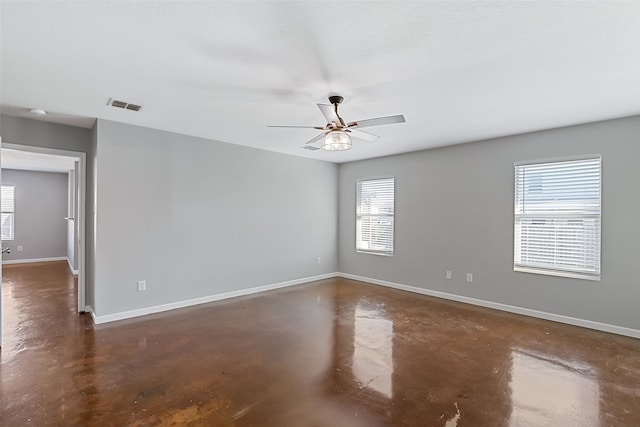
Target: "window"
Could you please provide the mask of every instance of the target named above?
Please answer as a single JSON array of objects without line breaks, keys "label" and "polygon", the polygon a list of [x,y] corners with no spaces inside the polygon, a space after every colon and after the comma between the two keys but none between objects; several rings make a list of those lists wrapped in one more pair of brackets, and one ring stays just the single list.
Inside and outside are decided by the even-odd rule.
[{"label": "window", "polygon": [[2,185],[1,190],[0,202],[1,208],[1,240],[14,240],[14,187]]},{"label": "window", "polygon": [[383,179],[357,180],[356,244],[356,252],[384,255],[393,255],[394,247],[394,178],[381,178]]},{"label": "window", "polygon": [[515,165],[515,214],[514,245],[514,270],[527,272],[596,280],[600,280],[601,204],[601,158],[597,157],[567,161]]}]

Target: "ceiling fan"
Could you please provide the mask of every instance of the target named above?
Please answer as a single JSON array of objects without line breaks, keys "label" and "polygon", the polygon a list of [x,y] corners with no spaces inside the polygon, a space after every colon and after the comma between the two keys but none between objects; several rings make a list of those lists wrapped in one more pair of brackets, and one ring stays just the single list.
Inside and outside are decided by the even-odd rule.
[{"label": "ceiling fan", "polygon": [[[327,121],[326,126],[267,126],[271,127],[296,128],[307,128],[321,130],[324,132],[306,142],[302,148],[313,150],[318,150],[321,148],[328,151],[341,151],[350,149],[352,145],[351,136],[366,141],[373,141],[379,138],[379,136],[360,130],[360,128],[376,126],[397,123],[404,123],[405,119],[403,115],[390,116],[356,121],[352,122],[346,122],[338,115],[338,105],[343,102],[343,97],[338,95],[333,95],[328,98],[331,105],[323,104],[316,104]],[[323,140],[320,148],[310,145]]]}]

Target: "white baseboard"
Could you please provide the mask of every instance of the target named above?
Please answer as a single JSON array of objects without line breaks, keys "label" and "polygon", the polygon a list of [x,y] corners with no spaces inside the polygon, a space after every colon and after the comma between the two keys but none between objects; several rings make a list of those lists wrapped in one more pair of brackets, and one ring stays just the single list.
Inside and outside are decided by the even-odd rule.
[{"label": "white baseboard", "polygon": [[90,314],[95,324],[95,317],[96,317],[94,312],[91,306],[89,305],[85,305],[84,312]]},{"label": "white baseboard", "polygon": [[84,310],[91,314],[95,324],[100,324],[142,316],[231,298],[258,293],[335,277],[341,277],[434,297],[498,310],[527,316],[616,334],[640,339],[640,330],[557,314],[494,302],[437,291],[371,278],[345,273],[335,272],[277,283],[202,297],[171,303],[100,316],[96,315],[91,306],[87,305]]},{"label": "white baseboard", "polygon": [[515,306],[499,303],[432,290],[365,277],[344,273],[335,274],[340,277],[361,281],[434,297],[460,302],[484,307],[508,312],[577,326],[636,338],[640,338],[640,330],[608,324],[546,312]]},{"label": "white baseboard", "polygon": [[95,324],[101,324],[121,320],[182,308],[242,296],[268,291],[310,282],[320,280],[336,277],[339,273],[326,273],[328,274],[319,275],[255,287],[206,296],[182,301],[155,306],[104,315],[96,315],[93,311],[90,306],[87,306],[90,310]]},{"label": "white baseboard", "polygon": [[5,265],[17,264],[28,263],[51,262],[49,261],[64,261],[68,259],[65,257],[51,257],[49,258],[40,258],[28,259],[10,260],[2,261],[2,264]]},{"label": "white baseboard", "polygon": [[68,263],[70,271],[71,271],[73,275],[78,275],[78,270],[74,269],[72,264],[69,258],[67,257],[66,259]]}]

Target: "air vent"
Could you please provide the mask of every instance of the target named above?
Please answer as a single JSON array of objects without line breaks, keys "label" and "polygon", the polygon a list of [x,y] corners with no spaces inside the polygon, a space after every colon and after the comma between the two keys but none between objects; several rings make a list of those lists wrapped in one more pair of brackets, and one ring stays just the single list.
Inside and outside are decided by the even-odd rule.
[{"label": "air vent", "polygon": [[135,111],[140,111],[142,108],[142,106],[130,103],[129,103],[111,98],[112,99],[109,99],[108,105],[118,108],[120,108]]},{"label": "air vent", "polygon": [[308,145],[307,145],[303,147],[301,147],[301,148],[313,151],[320,150],[320,148]]}]

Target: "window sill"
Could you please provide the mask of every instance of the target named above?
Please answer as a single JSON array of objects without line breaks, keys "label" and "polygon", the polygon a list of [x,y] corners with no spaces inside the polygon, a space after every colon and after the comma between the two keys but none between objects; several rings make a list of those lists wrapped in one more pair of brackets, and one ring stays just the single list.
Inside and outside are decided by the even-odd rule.
[{"label": "window sill", "polygon": [[514,266],[514,271],[535,274],[554,276],[558,277],[579,279],[595,281],[600,281],[601,279],[600,275],[592,275],[583,273],[575,272],[562,271],[546,269],[530,268],[528,267]]},{"label": "window sill", "polygon": [[392,257],[393,255],[393,253],[385,253],[372,251],[360,250],[356,250],[356,253],[366,254],[373,255],[377,255],[381,256]]}]

